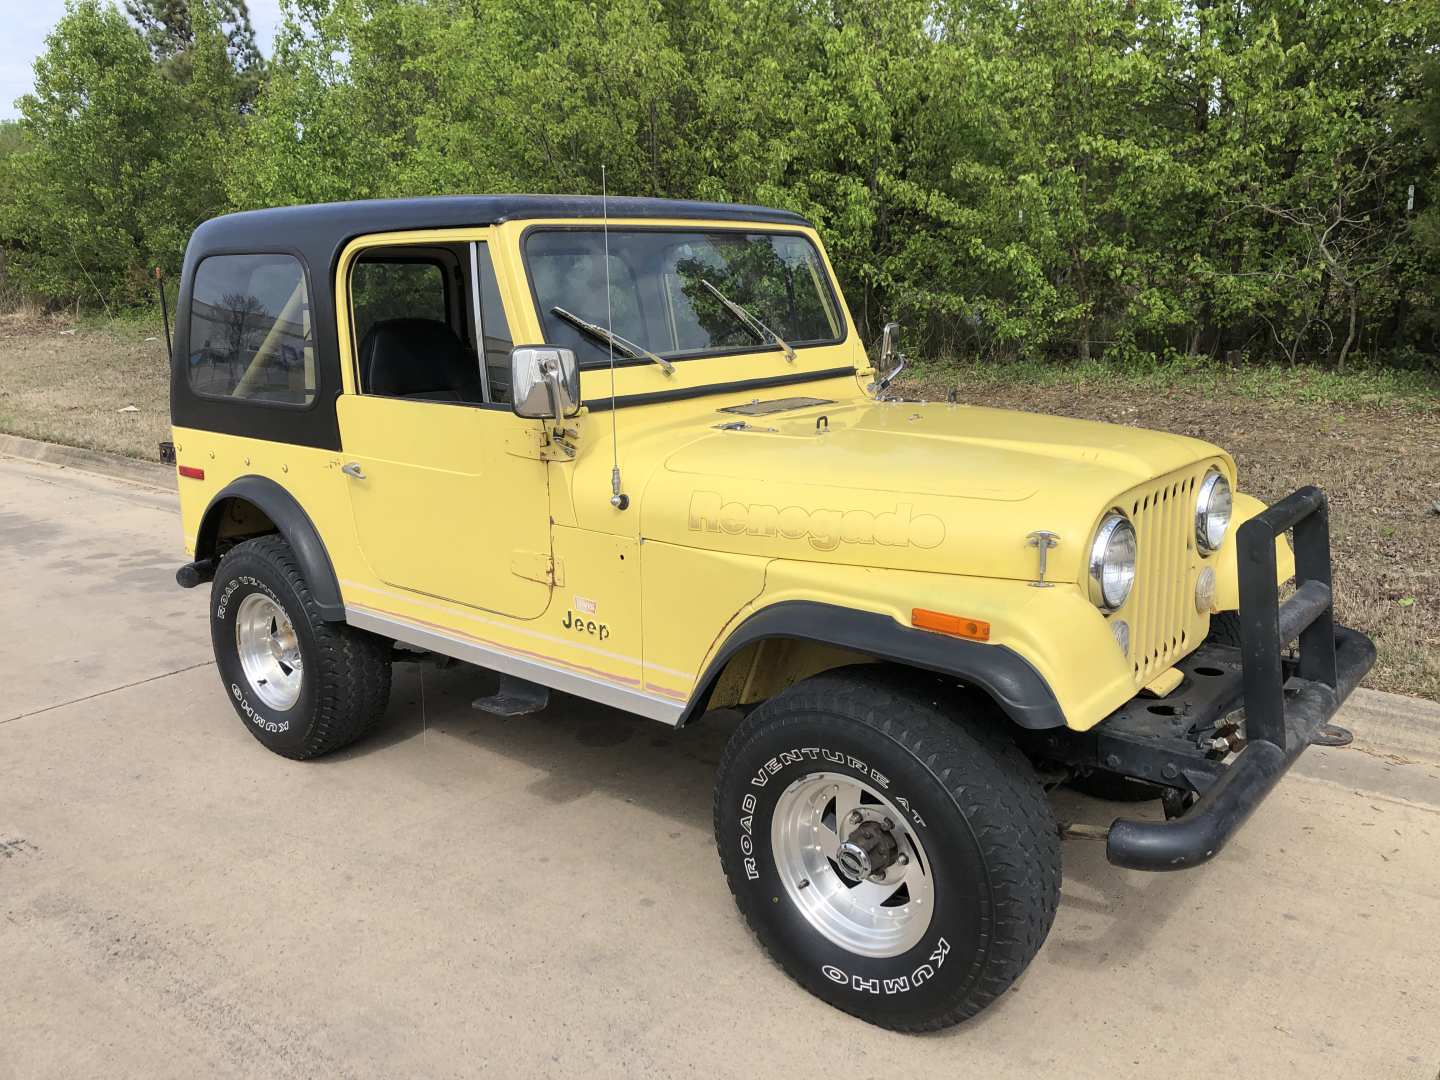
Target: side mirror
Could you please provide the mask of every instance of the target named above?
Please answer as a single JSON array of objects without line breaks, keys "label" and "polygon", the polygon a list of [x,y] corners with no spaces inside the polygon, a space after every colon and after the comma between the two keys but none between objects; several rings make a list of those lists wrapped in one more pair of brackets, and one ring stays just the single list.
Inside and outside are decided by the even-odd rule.
[{"label": "side mirror", "polygon": [[885,324],[882,331],[882,340],[879,361],[882,368],[892,364],[898,352],[898,343],[900,328],[900,322],[892,321]]},{"label": "side mirror", "polygon": [[882,333],[881,351],[879,361],[879,370],[889,369],[868,386],[868,390],[877,396],[881,395],[908,365],[908,360],[898,349],[900,323],[892,321],[885,324]]},{"label": "side mirror", "polygon": [[572,417],[578,413],[580,406],[579,370],[575,353],[571,349],[545,345],[515,347],[511,353],[511,394],[514,412],[520,417],[534,419],[559,419]]}]

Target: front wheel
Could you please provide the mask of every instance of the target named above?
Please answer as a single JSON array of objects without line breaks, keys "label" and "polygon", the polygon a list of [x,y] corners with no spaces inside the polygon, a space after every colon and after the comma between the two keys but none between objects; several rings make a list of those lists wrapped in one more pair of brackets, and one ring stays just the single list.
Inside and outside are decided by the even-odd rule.
[{"label": "front wheel", "polygon": [[925,674],[864,666],[827,672],[797,684],[752,713],[733,734],[722,759],[715,803],[715,825],[721,861],[738,905],[762,944],[795,980],[825,1001],[879,1026],[906,1031],[935,1030],[973,1016],[1007,989],[1027,966],[1048,934],[1060,896],[1059,837],[1041,786],[1029,763],[1005,733],[950,701],[951,690]]},{"label": "front wheel", "polygon": [[383,714],[388,701],[391,675],[389,642],[364,631],[324,621],[290,547],[282,537],[272,535],[244,541],[228,551],[219,564],[212,587],[210,615],[214,655],[228,698],[252,735],[265,747],[288,758],[305,759],[332,751],[357,739]]}]

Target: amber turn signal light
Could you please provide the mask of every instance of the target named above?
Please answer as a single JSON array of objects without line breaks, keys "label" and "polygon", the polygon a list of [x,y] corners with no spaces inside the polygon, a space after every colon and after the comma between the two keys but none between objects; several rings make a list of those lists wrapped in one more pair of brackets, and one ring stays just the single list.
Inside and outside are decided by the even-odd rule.
[{"label": "amber turn signal light", "polygon": [[984,642],[990,639],[990,624],[985,621],[915,607],[912,611],[912,623],[914,627],[972,640]]}]

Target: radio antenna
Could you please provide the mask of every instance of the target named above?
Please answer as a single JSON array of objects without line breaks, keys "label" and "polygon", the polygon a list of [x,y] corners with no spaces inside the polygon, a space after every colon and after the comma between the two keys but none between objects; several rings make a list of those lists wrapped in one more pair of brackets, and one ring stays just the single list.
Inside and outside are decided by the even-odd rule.
[{"label": "radio antenna", "polygon": [[612,494],[610,502],[615,509],[622,511],[627,510],[629,503],[628,495],[623,492],[618,455],[618,428],[616,412],[615,360],[608,238],[608,193],[606,166],[602,163],[601,167],[602,183],[602,228],[605,271],[604,275],[606,299],[606,334],[609,352],[610,393],[611,397],[610,413],[612,425],[612,471],[611,478]]}]

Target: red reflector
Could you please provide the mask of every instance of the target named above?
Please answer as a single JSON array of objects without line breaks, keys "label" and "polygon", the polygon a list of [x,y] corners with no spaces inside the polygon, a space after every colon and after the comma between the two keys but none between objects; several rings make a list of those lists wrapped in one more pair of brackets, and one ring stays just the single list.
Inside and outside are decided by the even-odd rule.
[{"label": "red reflector", "polygon": [[181,465],[178,468],[179,476],[193,479],[202,480],[206,477],[203,468]]},{"label": "red reflector", "polygon": [[917,608],[912,610],[912,623],[915,627],[981,642],[988,641],[990,636],[990,626],[988,622],[955,615]]}]

